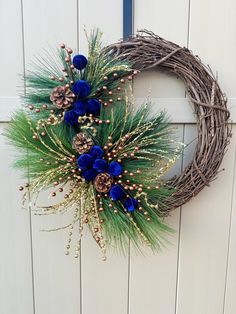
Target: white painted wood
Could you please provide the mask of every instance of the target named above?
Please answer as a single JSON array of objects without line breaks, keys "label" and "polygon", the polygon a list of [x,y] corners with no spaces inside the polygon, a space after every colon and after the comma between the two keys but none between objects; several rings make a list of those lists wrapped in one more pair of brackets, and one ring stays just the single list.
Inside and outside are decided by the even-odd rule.
[{"label": "white painted wood", "polygon": [[[134,30],[143,29],[151,30],[157,34],[182,45],[187,45],[188,25],[188,0],[182,0],[177,2],[169,1],[162,2],[149,0],[145,1],[137,0],[134,7]],[[186,104],[184,84],[178,79],[166,73],[165,73],[153,70],[139,74],[135,80],[134,89],[134,94],[136,98],[141,98],[139,102],[143,100],[145,97],[149,96],[155,104],[155,108],[159,109],[161,108],[167,110],[173,123],[179,123],[183,116],[180,114],[184,111],[185,112],[184,116],[190,117],[192,122],[191,106],[187,106],[186,111],[180,109],[185,107]],[[169,21],[171,20],[173,24],[177,23],[179,27],[171,28]],[[183,118],[182,122],[187,119]],[[180,110],[176,110],[177,106]],[[177,112],[181,115],[176,114]]]},{"label": "white painted wood", "polygon": [[[32,216],[33,238],[34,275],[36,313],[58,313],[62,314],[68,311],[70,313],[75,314],[80,313],[80,260],[74,258],[74,240],[71,246],[71,253],[68,257],[65,254],[68,235],[68,230],[64,230],[53,232],[45,232],[42,230],[48,230],[66,225],[73,219],[72,217],[73,211],[68,215],[62,215],[46,217],[47,216]],[[49,193],[45,192],[41,197],[38,204],[49,205],[47,198]],[[76,231],[74,237],[76,240]]]},{"label": "white painted wood", "polygon": [[[226,170],[218,175],[218,180],[212,182],[210,187],[203,190],[198,196],[183,207],[181,218],[180,241],[179,270],[177,296],[177,310],[176,314],[185,314],[190,313],[195,314],[199,313],[212,314],[219,314],[223,311],[225,280],[227,260],[228,238],[230,222],[231,203],[235,153],[234,145],[230,146],[222,165]],[[189,141],[196,136],[196,129],[192,126],[187,126],[185,140]],[[186,159],[188,164],[190,155],[186,150]],[[232,142],[236,140],[235,135]]]},{"label": "white painted wood", "polygon": [[[176,210],[167,221],[177,230],[171,245],[159,254],[149,255],[145,258],[138,256],[132,251],[130,257],[125,258],[113,253],[108,253],[108,262],[103,262],[98,248],[87,232],[82,243],[82,253],[81,262],[73,258],[73,248],[71,256],[65,257],[64,252],[67,236],[67,232],[44,233],[41,229],[61,226],[68,221],[69,216],[47,217],[32,217],[33,238],[31,238],[29,212],[20,210],[21,196],[17,188],[21,181],[10,165],[14,152],[7,147],[2,137],[0,137],[1,158],[0,227],[1,248],[0,261],[0,312],[9,314],[39,314],[43,313],[58,314],[68,313],[73,314],[142,314],[146,313],[183,314],[234,314],[236,310],[235,292],[236,286],[236,256],[235,157],[236,137],[234,133],[231,145],[222,166],[227,169],[214,182],[181,210]],[[96,25],[103,31],[105,44],[116,41],[122,37],[122,0],[111,1],[107,0],[71,0],[66,2],[62,0],[38,1],[22,0],[23,10],[24,42],[23,42],[21,22],[21,0],[2,0],[0,6],[0,37],[2,45],[0,63],[2,79],[0,90],[0,121],[9,121],[13,108],[17,108],[21,103],[16,93],[22,89],[18,75],[24,71],[23,62],[23,50],[27,65],[48,46],[54,47],[62,41],[86,54],[87,49],[85,36],[83,31],[84,25],[88,31]],[[177,1],[135,0],[135,29],[147,28],[168,39],[185,46],[189,43],[193,53],[199,54],[204,62],[210,64],[214,72],[218,71],[220,84],[228,96],[232,120],[236,122],[236,100],[234,75],[236,71],[235,7],[236,3],[232,0],[183,0]],[[177,79],[162,73],[151,71],[138,76],[134,85],[134,92],[139,104],[149,95],[154,101],[154,111],[166,108],[173,123],[195,123],[191,106],[187,101],[183,84]],[[184,133],[184,140],[187,144],[197,134],[194,125],[180,125],[177,132]],[[195,142],[184,152],[184,164],[191,160]],[[42,196],[42,201],[47,202],[47,193]],[[188,28],[189,3],[190,5],[190,23]],[[33,255],[31,256],[31,239],[33,245]],[[174,170],[180,169],[181,164],[177,164]],[[2,123],[1,130],[6,126]],[[236,133],[235,125],[232,132]],[[33,307],[35,298],[35,313]]]},{"label": "white painted wood", "polygon": [[[195,122],[191,106],[189,106],[184,98],[184,87],[180,80],[165,74],[154,71],[149,71],[138,76],[135,85],[135,93],[137,98],[142,98],[149,94],[159,108],[165,108],[169,113],[173,123],[191,123]],[[225,56],[222,60],[222,55],[214,45],[211,52],[209,47],[213,47],[208,42],[202,41],[202,36],[197,35],[203,31],[203,25],[199,30],[198,17],[202,10],[203,2],[193,2],[191,4],[191,22],[190,43],[194,53],[199,53],[205,62],[209,63],[207,56],[211,57],[213,72],[222,69],[223,78],[219,72],[219,79],[230,87],[231,91],[228,91],[229,101],[228,105],[231,112],[231,118],[235,123],[236,119],[236,103],[233,88],[233,74],[228,75],[228,68],[224,66],[227,61]],[[65,38],[70,42],[72,37],[74,42],[76,36],[75,32],[68,31],[72,25],[71,23],[58,32],[57,30],[60,24],[60,19],[53,19],[55,9],[52,2],[49,10],[44,10],[45,4],[38,2],[35,8],[39,16],[35,19],[33,11],[30,14],[30,23],[39,30],[36,37],[33,31],[31,38],[27,38],[27,29],[26,32],[26,48],[29,41],[31,54],[36,56],[46,43],[53,46]],[[114,29],[122,33],[122,1],[111,2],[103,0],[99,2],[97,10],[104,8],[108,11],[114,13],[109,15],[106,19],[101,21],[100,17],[95,11],[87,12],[92,3],[81,1],[79,7],[78,13],[80,34],[79,38],[81,48],[83,45],[86,53],[86,39],[83,30],[85,28],[89,31],[92,27],[101,25],[101,29],[109,29],[109,32],[104,32],[104,42],[110,42],[115,41],[122,35],[117,36]],[[161,10],[156,10],[155,20],[151,18],[147,14],[143,14],[144,5],[146,10],[153,10],[153,6],[148,6],[148,2],[135,1],[135,29],[145,27],[153,30],[169,39],[173,36],[173,40],[177,42],[177,38],[183,37],[178,42],[183,45],[187,45],[187,31],[182,29],[187,26],[186,22],[179,24],[175,31],[165,26],[163,19],[169,11],[173,12],[178,20],[179,18],[175,11],[173,6],[178,5],[177,12],[183,12],[187,16],[188,7],[187,0],[177,4],[168,1],[161,5]],[[1,121],[9,121],[13,109],[19,105],[19,101],[11,96],[0,96],[0,117]],[[229,35],[224,40],[223,45],[232,45],[231,49],[224,49],[227,51],[232,51],[234,55],[235,43]],[[214,28],[212,28],[208,35],[213,43],[218,45],[218,37],[212,35]],[[9,35],[5,36],[6,47],[12,45]],[[207,23],[209,9],[212,5],[207,5],[208,10],[204,13],[205,23]],[[217,15],[212,15],[213,23],[217,24]],[[57,9],[62,10],[63,3],[57,3]],[[234,73],[234,61],[229,73]],[[5,84],[9,87],[15,89],[14,84]],[[158,8],[160,5],[157,0],[154,5]],[[225,10],[227,14],[230,6],[230,2]],[[12,58],[15,62],[19,62],[20,58]],[[50,23],[54,25],[48,29],[47,24]],[[75,1],[73,1],[73,9],[75,9]],[[96,17],[100,23],[95,23]],[[9,51],[15,51],[15,46]],[[88,20],[86,14],[91,15]],[[113,18],[114,14],[117,18],[115,21]],[[3,69],[7,68],[5,62]],[[218,0],[218,8],[221,6]],[[117,19],[121,23],[115,23]],[[27,12],[28,5],[24,10]],[[233,23],[233,18],[230,22],[226,23]],[[18,32],[21,27],[17,27]],[[108,27],[112,24],[113,28]],[[184,21],[185,17],[180,20]],[[2,23],[6,20],[2,19]],[[225,30],[221,28],[221,32]],[[18,45],[18,50],[21,45]],[[224,85],[222,87],[224,91]]]},{"label": "white painted wood", "polygon": [[[236,290],[236,157],[234,161],[234,181],[232,187],[232,192],[231,215],[231,222],[229,230],[229,236],[227,262],[227,269],[225,281],[225,291],[224,310],[223,314],[231,314],[235,312],[236,306],[235,292]],[[234,141],[231,144],[235,152],[235,157],[236,155],[236,141],[234,137]],[[234,136],[235,138],[236,130],[236,126],[233,127]]]},{"label": "white painted wood", "polygon": [[131,273],[130,296],[130,314],[144,314],[148,309],[148,313],[153,314],[158,313],[173,314],[175,309],[176,278],[177,274],[178,237],[179,213],[180,215],[179,209],[176,209],[166,221],[176,232],[174,236],[170,238],[171,244],[167,245],[161,252],[153,254],[146,252],[146,256],[138,256],[136,253],[132,252],[131,261]]},{"label": "white painted wood", "polygon": [[[149,314],[160,313],[173,314],[175,310],[176,282],[177,272],[178,243],[179,233],[178,235],[179,223],[180,209],[176,209],[165,221],[176,231],[174,235],[169,238],[170,244],[163,248],[161,252],[153,254],[146,250],[145,249],[146,256],[138,256],[134,250],[131,251],[130,291],[130,314],[141,314],[146,313],[147,309]],[[176,135],[178,135],[178,140],[183,142],[184,128],[181,124],[176,130]],[[177,174],[181,171],[182,157],[179,161],[171,175]]]},{"label": "white painted wood", "polygon": [[214,73],[218,72],[219,82],[223,90],[227,95],[229,97],[235,97],[236,93],[235,86],[235,82],[236,62],[235,58],[236,52],[236,40],[235,35],[236,21],[235,17],[236,7],[236,2],[233,0],[224,0],[226,1],[218,0],[191,0],[190,37],[190,49],[196,54],[198,54],[205,63],[210,65]]},{"label": "white painted wood", "polygon": [[108,250],[107,255],[107,262],[102,261],[101,251],[90,234],[87,232],[82,241],[82,258],[81,262],[82,278],[82,314],[89,314],[95,312],[98,314],[108,313],[106,314],[127,314],[128,298],[128,258],[120,255],[118,253]]},{"label": "white painted wood", "polygon": [[149,70],[151,71],[143,72],[136,76],[134,89],[135,97],[142,98],[149,95],[151,99],[160,98],[164,99],[169,97],[174,98],[183,98],[184,94],[184,85],[181,80],[176,78],[176,77],[165,72],[161,72],[156,70]]},{"label": "white painted wood", "polygon": [[[193,107],[187,98],[179,97],[180,98],[164,97],[159,97],[151,96],[149,91],[141,93],[141,91],[137,92],[136,82],[134,85],[136,89],[135,90],[136,102],[138,105],[144,103],[149,97],[153,105],[154,111],[157,112],[161,110],[166,110],[170,118],[171,123],[195,123],[196,121],[195,116],[193,112]],[[21,103],[19,97],[0,97],[0,121],[6,122],[10,121],[11,117],[13,111],[19,107]],[[236,98],[228,98],[228,108],[230,111],[230,120],[232,123],[236,123]],[[153,85],[150,82],[151,89]]]},{"label": "white painted wood", "polygon": [[0,97],[4,97],[8,98],[12,97],[16,97],[18,92],[20,91],[20,79],[19,75],[23,73],[23,51],[21,19],[21,11],[20,0],[15,0],[9,1],[5,0],[1,0],[0,7],[0,28],[1,56],[0,60],[1,76]]},{"label": "white painted wood", "polygon": [[[164,110],[166,111],[169,118],[170,123],[174,123],[172,124],[179,123],[181,124],[186,123],[196,123],[196,121],[191,103],[188,102],[187,98],[156,98],[150,97],[149,101],[150,100],[153,108],[153,112],[154,114]],[[148,101],[148,97],[144,98],[136,98],[136,104],[141,105]]]},{"label": "white painted wood", "polygon": [[[17,314],[24,313],[34,314],[33,301],[32,270],[29,214],[25,211],[21,210],[21,193],[18,192],[18,186],[23,183],[19,177],[19,173],[15,173],[11,166],[15,153],[10,147],[6,145],[5,138],[1,135],[7,125],[1,123],[0,128],[0,145],[1,157],[0,172],[1,176],[0,207],[0,212],[1,216],[0,223],[1,252],[0,265],[0,293],[1,297],[0,308],[1,313]],[[17,94],[20,90],[19,86],[21,81],[18,75],[23,72],[23,52],[21,14],[20,0],[7,1],[3,0],[0,4],[0,40],[1,44],[0,61],[1,74],[0,101],[0,121],[9,120],[9,116],[4,116],[5,112],[9,115],[8,107],[15,107],[19,105]]]},{"label": "white painted wood", "polygon": [[24,35],[25,43],[25,48],[26,64],[27,68],[33,60],[33,57],[37,57],[41,55],[43,51],[51,48],[54,49],[58,47],[61,42],[63,42],[72,48],[77,48],[77,1],[73,0],[66,2],[62,0],[53,0],[49,1],[45,0],[33,1],[27,0],[23,0]]},{"label": "white painted wood", "polygon": [[[21,11],[21,6],[20,0],[14,0],[10,2],[5,0],[2,0],[0,4],[0,40],[2,48],[1,53],[0,63],[1,73],[0,102],[0,121],[9,121],[11,114],[12,110],[18,108],[20,105],[19,97],[16,95],[22,91],[21,84],[22,86],[22,80],[20,76],[23,74],[23,47],[22,34]],[[11,20],[11,27],[9,27],[9,20]]]},{"label": "white painted wood", "polygon": [[93,0],[80,0],[78,9],[79,23],[79,45],[81,52],[87,54],[87,45],[86,38],[84,30],[88,32],[94,28],[99,28],[103,33],[104,45],[114,42],[118,41],[118,39],[122,38],[122,21],[123,17],[122,14],[123,0],[112,0],[114,1],[106,0],[95,1]]},{"label": "white painted wood", "polygon": [[[64,255],[67,236],[67,231],[54,232],[48,233],[41,232],[42,229],[62,226],[66,224],[68,220],[67,216],[49,217],[36,217],[32,216],[33,240],[34,276],[34,285],[36,314],[40,313],[63,314],[66,312],[73,314],[80,313],[80,267],[79,260],[74,260],[73,255],[68,257]],[[43,49],[51,48],[56,49],[62,41],[72,48],[77,48],[77,1],[73,0],[68,3],[62,0],[54,0],[50,1],[42,0],[37,1],[23,0],[23,16],[24,28],[25,50],[25,60],[27,67],[33,61],[35,56],[39,56],[43,53]],[[44,203],[47,202],[47,192],[44,193]]]},{"label": "white painted wood", "polygon": [[[99,249],[94,241],[88,233],[82,241],[82,258],[81,262],[82,280],[82,314],[88,314],[93,313],[102,314],[106,313],[113,314],[127,314],[128,286],[128,258],[109,252],[107,262],[102,261]],[[84,24],[88,32],[95,26],[104,32],[104,45],[116,41],[122,37],[122,1],[118,0],[114,1],[104,0],[97,2],[90,0],[81,0],[79,3],[79,47],[81,52],[86,53],[87,49],[87,44],[84,32]],[[106,12],[106,18],[104,18],[104,13],[99,14],[99,12]],[[92,7],[94,10],[87,10]]]},{"label": "white painted wood", "polygon": [[180,45],[187,46],[188,24],[188,9],[189,1],[187,0],[172,1],[170,0],[163,1],[157,0],[159,1],[148,0],[144,1],[140,0],[135,0],[134,9],[135,7],[134,29],[135,31],[141,29],[146,29],[150,30],[159,35],[170,40],[174,41]]},{"label": "white painted wood", "polygon": [[[231,213],[231,203],[235,153],[233,143],[224,161],[226,170],[217,181],[213,183],[211,188],[204,190],[196,199],[184,207],[181,232],[181,242],[178,299],[178,313],[222,313],[225,309],[229,314],[235,311],[232,295],[232,289],[234,281],[232,263],[235,250],[228,242],[229,229],[233,222],[230,225]],[[219,82],[228,96],[234,98],[235,93],[234,82],[234,76],[236,64],[234,56],[236,47],[233,30],[235,26],[235,1],[200,1],[192,0],[191,5],[191,12],[189,37],[190,47],[195,54],[199,54],[205,63],[210,63],[213,71],[219,73]],[[230,257],[228,263],[228,276],[226,280],[228,246],[230,249]],[[232,112],[235,113],[235,103],[228,102]],[[195,223],[190,229],[190,221]],[[235,143],[235,135],[232,142]],[[189,130],[187,135],[191,136]]]},{"label": "white painted wood", "polygon": [[14,110],[16,110],[20,107],[21,103],[20,98],[16,96],[5,96],[1,97],[0,95],[0,121],[3,122],[9,122],[11,119],[12,114]]},{"label": "white painted wood", "polygon": [[[178,232],[180,215],[180,209],[178,209],[166,221],[177,231],[172,240],[173,245],[164,250],[160,253],[143,258],[137,256],[132,252],[131,259],[130,284],[130,314],[141,314],[147,311],[151,314],[158,313],[172,314],[175,310],[176,296],[176,282],[178,270],[178,244],[179,236]],[[145,28],[149,29],[162,36],[175,41],[182,45],[187,45],[188,21],[188,1],[181,1],[174,3],[170,1],[163,2],[145,1],[145,2],[137,0],[135,3],[135,29]],[[140,104],[145,98],[144,97],[149,96],[154,103],[154,108],[153,112],[163,109],[167,110],[172,122],[180,122],[179,118],[183,111],[187,113],[184,117],[192,115],[191,108],[187,103],[185,96],[185,89],[183,83],[174,77],[167,74],[155,71],[149,71],[138,76],[135,81],[134,88],[134,94]],[[184,126],[180,125],[177,132],[179,140],[183,141]],[[178,22],[178,28],[170,28],[169,19],[165,19],[168,13],[173,24]],[[181,161],[175,169],[178,173],[181,168]],[[180,109],[186,107],[184,111]]]},{"label": "white painted wood", "polygon": [[15,157],[15,152],[10,147],[6,145],[6,140],[2,134],[6,126],[2,122],[0,125],[0,149],[1,159],[0,168],[1,178],[0,201],[0,216],[1,214],[0,225],[1,253],[0,264],[0,293],[1,297],[0,308],[0,313],[19,314],[23,313],[34,314],[33,309],[32,271],[29,225],[29,213],[21,208],[21,202],[22,192],[19,192],[19,187],[22,181],[19,176],[11,166]]}]

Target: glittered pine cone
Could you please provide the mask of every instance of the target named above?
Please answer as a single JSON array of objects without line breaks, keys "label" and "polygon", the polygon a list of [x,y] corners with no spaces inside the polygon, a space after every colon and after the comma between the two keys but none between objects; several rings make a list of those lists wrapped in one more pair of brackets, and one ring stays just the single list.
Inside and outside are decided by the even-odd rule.
[{"label": "glittered pine cone", "polygon": [[107,173],[101,173],[97,175],[94,181],[94,186],[96,190],[100,193],[106,193],[110,190],[113,183],[113,180],[111,176]]},{"label": "glittered pine cone", "polygon": [[59,86],[54,88],[50,97],[50,100],[60,109],[64,109],[68,108],[73,104],[75,96],[73,92],[70,90],[69,86]]},{"label": "glittered pine cone", "polygon": [[84,133],[80,132],[74,136],[72,145],[73,147],[78,153],[83,154],[87,152],[92,148],[94,144],[93,140]]}]

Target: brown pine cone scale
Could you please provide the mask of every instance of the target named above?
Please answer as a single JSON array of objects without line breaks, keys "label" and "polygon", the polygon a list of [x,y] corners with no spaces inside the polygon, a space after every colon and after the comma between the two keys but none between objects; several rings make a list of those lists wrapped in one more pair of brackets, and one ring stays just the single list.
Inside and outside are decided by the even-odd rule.
[{"label": "brown pine cone scale", "polygon": [[106,193],[110,190],[113,183],[113,178],[107,173],[101,173],[97,175],[94,181],[94,186],[97,191],[97,192],[102,193]]},{"label": "brown pine cone scale", "polygon": [[72,92],[68,86],[59,86],[54,88],[50,97],[50,100],[60,109],[66,109],[70,107],[73,104],[75,97],[74,93]]},{"label": "brown pine cone scale", "polygon": [[93,140],[84,133],[80,132],[74,136],[72,145],[75,150],[79,153],[82,154],[86,153],[91,149],[94,144]]}]

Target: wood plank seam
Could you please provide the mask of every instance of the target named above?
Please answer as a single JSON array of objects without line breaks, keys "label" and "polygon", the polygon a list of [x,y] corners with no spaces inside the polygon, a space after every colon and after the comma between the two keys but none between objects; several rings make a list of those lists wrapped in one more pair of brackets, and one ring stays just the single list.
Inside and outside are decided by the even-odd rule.
[{"label": "wood plank seam", "polygon": [[[32,232],[33,234],[32,225],[32,214],[31,207],[30,205],[28,214],[29,220],[29,224],[30,244],[30,251],[31,269],[31,273],[32,291],[32,295],[33,301],[32,299],[33,308],[33,312],[34,314],[36,313],[35,300],[35,287],[34,270],[34,266],[33,247],[33,241]],[[23,69],[24,85],[23,87],[24,91],[24,95],[26,95],[26,79],[25,81],[26,71],[25,52],[25,45],[24,26],[24,5],[23,0],[20,0],[21,6],[20,4],[21,10],[21,23],[22,39],[22,43]],[[30,193],[29,195],[29,205],[31,201],[30,198]],[[28,171],[28,183],[29,181],[29,169]]]},{"label": "wood plank seam", "polygon": [[[181,206],[180,209],[179,216],[178,233],[178,242],[177,246],[178,246],[177,252],[176,267],[176,278],[175,302],[175,314],[177,313],[178,295],[179,276],[179,272],[180,256],[180,248],[181,230],[182,214],[182,210],[183,206]],[[184,152],[182,152],[181,159],[181,171],[183,171],[184,165]],[[185,134],[185,124],[183,125],[182,142],[184,142]]]},{"label": "wood plank seam", "polygon": [[226,261],[225,280],[224,288],[223,305],[223,312],[221,313],[225,314],[226,297],[227,291],[228,275],[229,261],[231,242],[231,237],[232,223],[233,209],[235,205],[235,199],[234,192],[236,181],[236,146],[235,144],[234,155],[234,173],[232,187],[231,209],[230,214],[230,219],[228,235],[228,239],[227,256]]},{"label": "wood plank seam", "polygon": [[[181,230],[182,216],[182,212],[183,206],[180,207],[179,220],[178,239],[178,243],[177,262],[176,280],[176,284],[175,303],[175,314],[177,314],[178,308],[179,287],[179,269],[180,261],[181,239]],[[187,38],[186,42],[187,44],[187,48],[189,48],[190,36],[190,26],[191,6],[191,0],[189,0],[188,3],[188,10],[187,21],[188,19],[187,26]],[[184,167],[184,154],[182,154],[181,171],[183,171]],[[186,126],[184,123],[183,128],[183,142],[184,144],[185,136]],[[185,90],[185,98],[187,98],[187,94]]]}]

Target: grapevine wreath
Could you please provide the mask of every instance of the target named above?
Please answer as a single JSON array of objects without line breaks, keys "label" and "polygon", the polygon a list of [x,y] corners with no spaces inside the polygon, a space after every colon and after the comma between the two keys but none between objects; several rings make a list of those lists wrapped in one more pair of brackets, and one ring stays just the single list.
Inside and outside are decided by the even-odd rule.
[{"label": "grapevine wreath", "polygon": [[[29,182],[19,189],[24,191],[23,204],[31,203],[36,214],[42,215],[67,213],[71,218],[68,224],[51,230],[68,229],[68,240],[65,254],[69,254],[74,230],[79,233],[75,250],[75,257],[79,256],[81,238],[86,224],[106,259],[106,245],[118,247],[125,253],[130,240],[136,248],[142,249],[143,242],[154,250],[160,248],[166,241],[165,233],[171,233],[172,229],[165,224],[163,217],[168,215],[171,210],[184,204],[197,194],[216,177],[230,137],[230,130],[228,125],[229,113],[226,105],[227,101],[210,69],[204,66],[200,60],[187,49],[165,40],[148,31],[141,31],[135,36],[104,48],[101,42],[101,33],[94,29],[88,37],[88,58],[81,54],[74,54],[71,49],[62,44],[54,56],[47,54],[38,60],[33,69],[26,74],[26,93],[23,98],[25,106],[15,113],[6,134],[11,143],[21,151],[15,163],[16,167],[22,169]],[[154,116],[151,112],[152,103],[148,100],[137,109],[131,90],[133,77],[140,72],[154,67],[172,74],[183,80],[189,100],[193,103],[198,127],[198,140],[192,162],[183,171],[179,176],[166,181],[162,177],[172,166],[181,153],[183,146],[173,140],[173,131],[163,110]],[[38,196],[45,189],[49,195],[50,205],[39,204]]]}]

